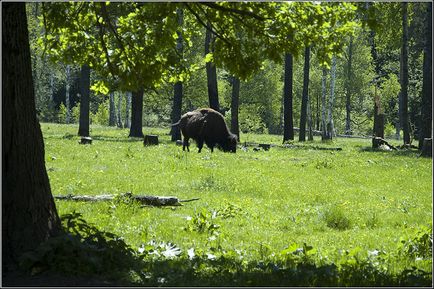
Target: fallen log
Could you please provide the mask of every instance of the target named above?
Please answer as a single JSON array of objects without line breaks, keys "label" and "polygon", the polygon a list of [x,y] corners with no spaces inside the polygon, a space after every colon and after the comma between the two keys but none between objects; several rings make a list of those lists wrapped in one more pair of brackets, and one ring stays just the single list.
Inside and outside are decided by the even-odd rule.
[{"label": "fallen log", "polygon": [[133,200],[137,201],[144,205],[151,206],[182,206],[181,202],[188,202],[192,201],[199,200],[199,198],[188,199],[184,200],[180,200],[176,197],[171,196],[167,197],[163,196],[154,196],[138,195],[134,195],[130,192],[118,195],[111,195],[109,194],[93,196],[83,195],[75,195],[75,196],[71,194],[54,196],[55,199],[63,200],[80,201],[90,202],[103,201],[107,201],[116,199],[116,198]]}]

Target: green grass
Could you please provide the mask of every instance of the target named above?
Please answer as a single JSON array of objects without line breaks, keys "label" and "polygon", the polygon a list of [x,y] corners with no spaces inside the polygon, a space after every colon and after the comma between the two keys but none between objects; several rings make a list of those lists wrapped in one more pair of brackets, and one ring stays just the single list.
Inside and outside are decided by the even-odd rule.
[{"label": "green grass", "polygon": [[[180,207],[155,208],[120,202],[87,203],[55,200],[60,216],[75,211],[81,213],[86,221],[101,230],[116,234],[135,250],[152,240],[176,244],[183,253],[191,248],[207,250],[216,246],[223,251],[236,250],[244,252],[243,259],[249,262],[264,260],[293,244],[307,244],[316,249],[315,260],[328,260],[336,263],[345,250],[354,250],[395,252],[401,237],[410,237],[419,226],[432,226],[432,159],[419,158],[416,151],[383,152],[371,150],[371,139],[337,139],[325,145],[319,139],[301,144],[295,140],[296,148],[271,147],[270,151],[237,150],[236,154],[224,153],[218,150],[212,153],[206,148],[198,155],[196,145],[191,142],[191,153],[183,152],[181,147],[170,142],[169,129],[144,128],[144,134],[159,134],[160,145],[144,147],[141,139],[128,139],[128,130],[104,127],[92,126],[93,145],[79,145],[78,126],[42,123],[42,128],[45,144],[45,159],[53,195],[93,195],[126,193],[161,196],[175,196],[181,199],[200,198],[200,200],[187,203]],[[398,272],[410,266],[415,266],[431,273],[431,261],[419,261],[401,258],[393,261],[390,270]],[[281,145],[281,136],[241,134],[242,141]],[[342,151],[317,150],[313,147],[342,147]],[[204,232],[196,230],[198,219],[202,219]],[[217,229],[207,231],[208,226],[215,224]],[[391,144],[400,144],[392,139]]]}]

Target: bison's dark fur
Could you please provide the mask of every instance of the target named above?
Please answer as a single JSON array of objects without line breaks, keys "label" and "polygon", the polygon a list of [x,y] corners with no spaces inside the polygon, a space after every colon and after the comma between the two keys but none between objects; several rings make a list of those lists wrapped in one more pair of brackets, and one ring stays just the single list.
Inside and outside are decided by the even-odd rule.
[{"label": "bison's dark fur", "polygon": [[196,141],[200,153],[204,143],[210,148],[212,153],[215,146],[226,152],[236,152],[237,140],[237,136],[231,133],[226,125],[223,115],[216,111],[210,108],[197,109],[197,110],[185,113],[177,123],[173,124],[173,126],[178,125],[184,137],[183,144],[183,149],[184,151],[186,146],[189,152],[189,139],[191,138]]}]

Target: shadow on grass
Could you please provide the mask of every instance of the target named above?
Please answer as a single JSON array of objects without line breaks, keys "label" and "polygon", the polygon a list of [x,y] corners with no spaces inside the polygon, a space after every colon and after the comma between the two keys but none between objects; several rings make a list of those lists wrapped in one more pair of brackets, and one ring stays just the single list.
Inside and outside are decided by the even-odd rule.
[{"label": "shadow on grass", "polygon": [[360,147],[359,150],[361,152],[372,152],[381,154],[385,154],[395,156],[401,156],[416,157],[420,157],[420,151],[416,149],[401,149],[388,151],[374,148],[370,147]]},{"label": "shadow on grass", "polygon": [[[415,268],[405,270],[398,274],[387,274],[380,271],[370,263],[366,262],[342,264],[337,267],[334,263],[318,266],[310,259],[288,259],[283,263],[276,263],[265,261],[245,261],[236,254],[215,254],[219,257],[202,254],[191,255],[175,250],[176,254],[163,254],[154,246],[145,247],[141,252],[135,251],[118,236],[107,232],[102,232],[82,219],[81,214],[75,212],[61,217],[65,233],[49,240],[33,252],[26,253],[21,257],[20,266],[24,273],[19,273],[17,278],[3,278],[3,285],[18,286],[182,286],[430,286],[432,282],[432,274]],[[169,246],[166,250],[174,249]]]}]

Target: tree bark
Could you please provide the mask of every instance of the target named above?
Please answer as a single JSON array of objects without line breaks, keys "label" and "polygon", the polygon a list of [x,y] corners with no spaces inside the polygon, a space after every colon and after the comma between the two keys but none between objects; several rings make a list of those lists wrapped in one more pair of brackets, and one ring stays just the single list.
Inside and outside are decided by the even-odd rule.
[{"label": "tree bark", "polygon": [[326,140],[328,136],[326,124],[326,84],[327,72],[326,68],[323,68],[322,81],[322,91],[321,104],[322,102],[321,111],[321,126],[322,136],[322,140]]},{"label": "tree bark", "polygon": [[122,120],[121,110],[122,102],[122,92],[118,92],[118,102],[116,116],[116,121],[118,129],[123,127]]},{"label": "tree bark", "polygon": [[126,92],[126,102],[125,115],[125,119],[124,128],[130,128],[131,126],[131,120],[130,116],[131,106],[131,101],[132,95],[131,97],[131,92],[127,91],[129,92]]},{"label": "tree bark", "polygon": [[328,114],[327,129],[328,139],[332,139],[335,135],[334,124],[333,117],[334,97],[335,88],[336,72],[336,57],[334,56],[332,57],[331,78],[330,85],[331,89],[330,90],[330,94],[328,110]]},{"label": "tree bark", "polygon": [[115,112],[115,101],[114,92],[110,92],[109,97],[109,126],[115,126],[116,119]]},{"label": "tree bark", "polygon": [[380,99],[380,97],[377,93],[377,82],[374,82],[374,136],[379,138],[384,139],[384,114],[382,110]]},{"label": "tree bark", "polygon": [[70,105],[70,69],[70,65],[66,65],[66,90],[65,97],[66,115],[66,123],[69,124],[70,122],[70,110],[71,112]]},{"label": "tree bark", "polygon": [[403,132],[403,138],[404,144],[410,144],[410,133],[408,111],[408,30],[407,15],[408,17],[407,9],[408,3],[402,1],[402,28],[403,32],[402,36],[401,59],[400,71],[401,93],[401,107],[400,114],[401,124]]},{"label": "tree bark", "polygon": [[312,117],[311,102],[309,96],[308,98],[307,108],[308,128],[308,139],[309,141],[313,141],[313,124]]},{"label": "tree bark", "polygon": [[432,133],[432,3],[426,3],[427,7],[425,25],[425,39],[424,48],[423,71],[422,98],[421,105],[421,127],[419,131],[419,149],[423,149],[424,139],[427,138],[432,138],[433,134]]},{"label": "tree bark", "polygon": [[305,50],[304,74],[303,81],[303,89],[302,98],[301,109],[300,122],[299,141],[305,141],[306,124],[308,105],[308,97],[309,99],[308,90],[309,81],[310,53],[310,47],[306,47]]},{"label": "tree bark", "polygon": [[284,133],[283,142],[294,139],[293,118],[293,95],[292,91],[293,81],[293,56],[289,53],[285,55],[285,64],[284,87]]},{"label": "tree bark", "polygon": [[142,131],[142,127],[143,105],[143,97],[144,91],[142,87],[139,91],[132,92],[131,113],[131,125],[130,130],[129,137],[144,137],[144,135]]},{"label": "tree bark", "polygon": [[2,169],[3,173],[2,192],[2,234],[3,272],[7,272],[10,265],[14,264],[20,254],[35,248],[42,242],[60,231],[60,222],[51,192],[48,176],[45,168],[44,153],[44,145],[41,130],[36,116],[35,97],[33,85],[25,3],[14,3],[10,2],[2,4],[2,73],[3,77],[2,96],[2,106],[3,110],[2,119]]},{"label": "tree bark", "polygon": [[[208,90],[209,104],[211,108],[217,111],[220,111],[220,108],[218,95],[217,76],[216,67],[213,62],[206,62],[207,84]],[[214,39],[213,35],[210,30],[211,28],[209,24],[206,31],[205,44],[205,55],[212,52],[215,39]]]},{"label": "tree bark", "polygon": [[353,38],[351,35],[350,37],[348,49],[347,77],[346,86],[346,116],[345,133],[346,135],[350,135],[352,134],[351,127],[351,97],[352,89],[351,85],[352,79],[352,65],[353,43]]},{"label": "tree bark", "polygon": [[84,65],[81,67],[80,84],[80,109],[79,126],[78,135],[84,137],[89,137],[89,108],[90,86],[90,69],[88,65]]},{"label": "tree bark", "polygon": [[240,86],[240,82],[239,78],[238,78],[234,76],[231,77],[232,81],[232,87],[231,108],[231,132],[237,135],[238,139],[238,142],[240,142],[239,123],[238,117],[239,109],[239,98]]},{"label": "tree bark", "polygon": [[[181,81],[178,81],[178,82],[174,84],[174,94],[172,112],[171,118],[173,124],[179,121],[181,117],[182,111],[183,86],[183,84]],[[183,41],[182,34],[177,30],[178,39],[177,37],[177,47],[176,47],[179,59],[183,57]],[[172,126],[170,134],[171,134],[171,141],[181,140],[181,134],[179,126]],[[183,10],[178,7],[177,12],[178,24],[180,29],[182,29],[183,23]]]}]

